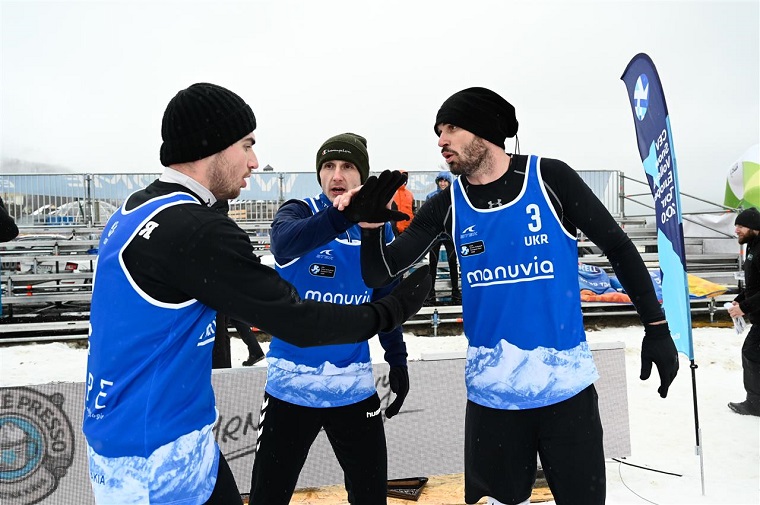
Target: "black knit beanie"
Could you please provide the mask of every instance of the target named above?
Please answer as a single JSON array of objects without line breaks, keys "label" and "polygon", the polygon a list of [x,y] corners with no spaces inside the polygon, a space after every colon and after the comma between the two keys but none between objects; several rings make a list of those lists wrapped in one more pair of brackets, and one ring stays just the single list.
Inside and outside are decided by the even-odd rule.
[{"label": "black knit beanie", "polygon": [[742,226],[754,230],[760,230],[760,212],[757,208],[751,207],[744,210],[738,214],[735,220],[735,225]]},{"label": "black knit beanie", "polygon": [[160,150],[160,158],[162,165],[167,166],[174,164],[199,160],[222,151],[255,130],[256,122],[252,109],[235,93],[220,86],[208,83],[196,83],[176,94],[169,103],[164,113],[161,132],[163,141]]},{"label": "black knit beanie", "polygon": [[515,108],[497,93],[482,87],[473,87],[458,92],[447,99],[438,111],[434,128],[436,135],[441,136],[437,126],[442,123],[454,125],[464,129],[504,149],[506,138],[514,137],[518,130]]},{"label": "black knit beanie", "polygon": [[328,161],[339,160],[347,161],[353,163],[359,171],[362,185],[367,179],[370,171],[367,147],[367,140],[362,136],[352,133],[344,133],[332,137],[325,141],[319,149],[316,156],[316,162],[317,180],[321,186],[320,173],[323,163]]}]

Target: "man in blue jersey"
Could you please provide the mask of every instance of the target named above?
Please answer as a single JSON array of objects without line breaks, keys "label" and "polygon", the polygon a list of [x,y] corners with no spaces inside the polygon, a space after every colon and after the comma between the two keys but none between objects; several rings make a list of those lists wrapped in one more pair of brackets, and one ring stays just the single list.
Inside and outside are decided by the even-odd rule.
[{"label": "man in blue jersey", "polygon": [[[310,448],[320,431],[324,429],[344,473],[349,502],[353,504],[386,504],[387,455],[380,399],[375,388],[368,342],[362,341],[357,343],[299,349],[274,335],[267,356],[267,379],[255,459],[252,471],[251,503],[274,505],[289,503]],[[363,283],[360,267],[360,228],[332,205],[335,198],[363,184],[368,178],[370,170],[366,139],[351,132],[328,138],[316,154],[316,171],[323,192],[315,198],[287,201],[276,213],[271,230],[271,251],[275,258],[277,271],[297,288],[301,298],[353,304],[379,299],[388,293],[388,287],[373,290]],[[385,410],[388,419],[398,412],[409,389],[405,346],[400,326],[378,334],[390,369],[389,376],[391,389],[398,396]],[[384,240],[393,241],[393,232],[389,223],[383,226]]]},{"label": "man in blue jersey", "polygon": [[[461,268],[464,329],[469,342],[465,374],[468,398],[465,421],[465,503],[472,504],[487,496],[490,504],[528,504],[536,474],[537,452],[556,504],[604,504],[606,491],[605,465],[597,396],[593,383],[599,377],[585,337],[578,284],[576,235],[578,228],[602,249],[633,302],[644,326],[641,379],[648,380],[654,363],[660,375],[659,395],[664,398],[678,370],[678,355],[645,265],[634,245],[592,191],[570,167],[559,160],[505,153],[505,139],[516,136],[518,125],[514,107],[492,90],[471,87],[454,94],[441,105],[434,125],[442,155],[457,178],[450,190],[441,192],[423,205],[404,234],[387,246],[379,241],[377,228],[362,230],[362,275],[369,286],[383,285],[410,267],[442,231],[453,236]],[[335,203],[341,210],[354,195],[346,194]]]},{"label": "man in blue jersey", "polygon": [[[91,482],[97,504],[131,503],[232,505],[242,503],[233,475],[217,445],[212,431],[218,415],[210,377],[217,311],[271,334],[294,346],[336,345],[364,341],[380,331],[391,331],[420,308],[430,286],[426,271],[406,279],[383,300],[351,305],[320,303],[300,297],[294,287],[256,257],[247,234],[230,219],[211,207],[217,200],[236,198],[258,163],[254,150],[256,120],[250,107],[236,94],[215,84],[197,83],[179,92],[167,105],[162,122],[160,160],[166,168],[158,180],[131,195],[109,220],[101,237],[92,297],[83,430],[86,438]],[[378,190],[365,192],[366,201],[389,200],[402,178],[400,173],[388,172],[366,184]],[[343,212],[356,222],[386,219],[360,202]]]}]

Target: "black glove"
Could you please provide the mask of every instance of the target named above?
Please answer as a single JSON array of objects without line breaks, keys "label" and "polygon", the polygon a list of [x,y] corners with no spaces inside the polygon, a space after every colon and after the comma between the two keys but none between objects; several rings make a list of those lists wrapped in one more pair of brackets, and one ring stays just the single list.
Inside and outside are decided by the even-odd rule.
[{"label": "black glove", "polygon": [[397,414],[398,414],[409,391],[409,377],[407,365],[402,366],[391,366],[389,373],[389,381],[391,391],[396,394],[396,398],[386,409],[385,414],[387,418],[391,418]]},{"label": "black glove", "polygon": [[647,380],[650,376],[653,362],[657,367],[661,382],[658,392],[662,398],[666,398],[669,386],[676,377],[679,367],[678,353],[671,337],[669,328],[667,323],[658,325],[645,324],[645,335],[642,342],[641,357],[641,369],[640,380]]},{"label": "black glove", "polygon": [[369,177],[361,188],[352,198],[350,203],[343,211],[344,216],[349,220],[356,223],[360,222],[379,223],[390,221],[409,220],[410,218],[407,214],[387,208],[387,204],[393,197],[397,189],[407,181],[407,175],[397,171],[384,170],[379,177],[373,176]]},{"label": "black glove", "polygon": [[377,310],[380,321],[379,331],[387,332],[397,327],[419,311],[428,295],[432,283],[428,265],[422,265],[400,282],[398,286],[389,294],[378,300],[369,304]]}]

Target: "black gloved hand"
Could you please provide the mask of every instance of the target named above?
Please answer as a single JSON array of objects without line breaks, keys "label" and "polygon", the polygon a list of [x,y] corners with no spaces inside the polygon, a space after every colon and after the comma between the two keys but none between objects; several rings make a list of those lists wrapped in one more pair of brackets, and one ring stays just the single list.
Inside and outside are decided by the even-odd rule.
[{"label": "black gloved hand", "polygon": [[385,412],[386,417],[389,419],[398,414],[409,391],[409,378],[408,369],[406,365],[400,366],[391,366],[389,373],[389,383],[391,391],[396,394],[396,398],[387,408]]},{"label": "black gloved hand", "polygon": [[429,265],[422,265],[400,282],[398,286],[389,294],[377,301],[370,303],[377,311],[380,319],[380,326],[379,331],[390,331],[403,323],[410,317],[418,312],[429,293],[432,281],[429,272]]},{"label": "black gloved hand", "polygon": [[409,220],[410,218],[407,214],[387,208],[387,204],[393,197],[397,189],[407,181],[407,175],[398,171],[384,170],[379,177],[373,176],[369,177],[361,188],[352,198],[350,204],[342,211],[347,220],[354,222],[383,223],[389,221]]},{"label": "black gloved hand", "polygon": [[641,369],[640,380],[647,380],[650,376],[653,362],[657,367],[661,382],[658,392],[662,398],[666,398],[669,386],[676,377],[679,367],[678,351],[671,337],[669,328],[667,323],[658,325],[645,324],[645,335],[642,342],[641,357]]}]

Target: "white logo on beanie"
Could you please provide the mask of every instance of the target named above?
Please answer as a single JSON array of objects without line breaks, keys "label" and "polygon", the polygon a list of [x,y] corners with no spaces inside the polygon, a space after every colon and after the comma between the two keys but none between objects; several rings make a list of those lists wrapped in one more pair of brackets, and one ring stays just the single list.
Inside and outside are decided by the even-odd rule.
[{"label": "white logo on beanie", "polygon": [[352,152],[348,150],[344,149],[324,149],[321,154],[323,156],[329,153],[339,153],[352,154]]}]

